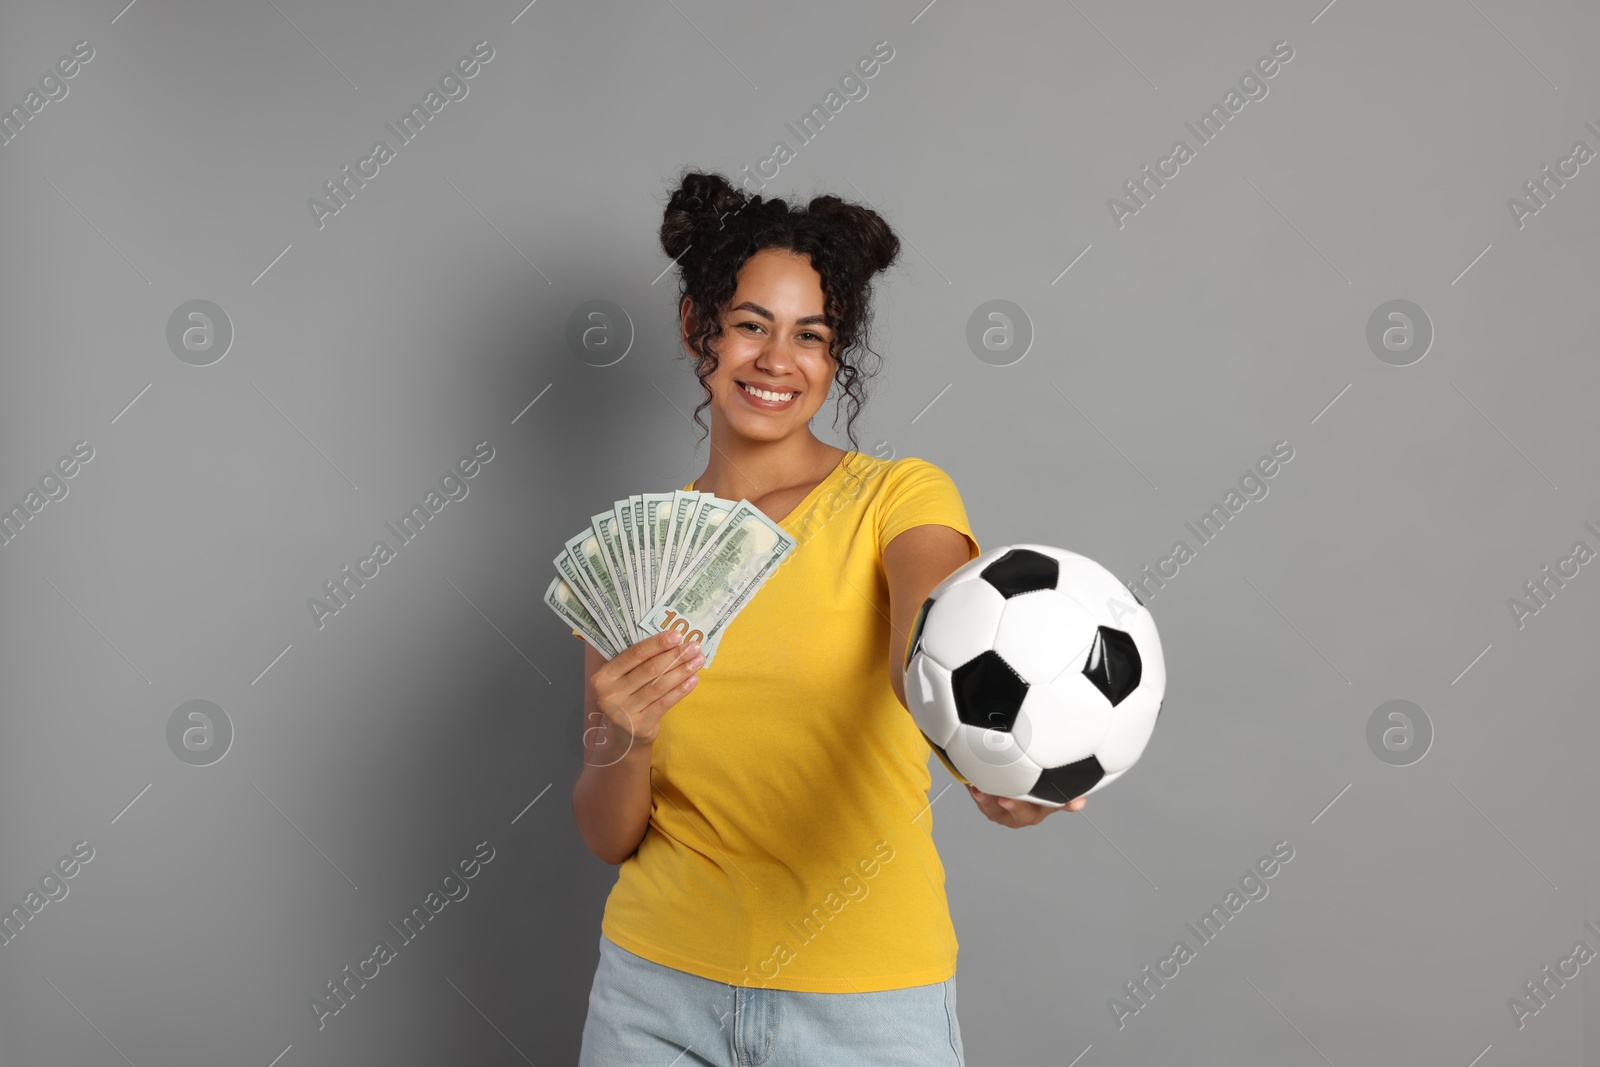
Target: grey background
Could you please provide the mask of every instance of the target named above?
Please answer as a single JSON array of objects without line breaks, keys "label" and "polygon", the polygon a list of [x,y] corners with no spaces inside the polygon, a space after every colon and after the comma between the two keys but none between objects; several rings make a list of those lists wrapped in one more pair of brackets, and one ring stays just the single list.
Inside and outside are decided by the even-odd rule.
[{"label": "grey background", "polygon": [[[612,869],[583,849],[568,800],[580,763],[581,647],[539,601],[560,543],[620,495],[686,483],[707,460],[689,415],[701,394],[674,340],[672,277],[654,234],[679,168],[752,169],[781,138],[798,152],[764,191],[795,200],[831,191],[882,210],[907,246],[879,291],[875,345],[887,361],[857,435],[863,450],[926,457],[954,476],[983,547],[1035,541],[1082,551],[1131,580],[1281,439],[1295,457],[1152,601],[1171,676],[1163,719],[1140,765],[1076,814],[1017,831],[990,824],[933,760],[934,813],[958,935],[961,1024],[970,1063],[1576,1064],[1600,1062],[1600,1021],[1585,969],[1519,1030],[1506,1002],[1600,921],[1594,889],[1594,650],[1600,582],[1591,563],[1519,630],[1505,602],[1600,522],[1593,444],[1597,162],[1518,228],[1505,202],[1600,123],[1593,6],[1489,0],[1204,5],[731,4],[344,4],[113,2],[7,5],[0,28],[0,103],[10,108],[79,39],[96,54],[0,154],[0,501],[9,508],[79,439],[96,454],[0,555],[0,903],[11,908],[77,840],[96,854],[0,955],[0,1064],[574,1063]],[[497,850],[470,889],[320,1031],[306,1003],[481,840]],[[483,439],[495,457],[398,558],[319,631],[305,603]],[[1121,229],[1105,205],[1280,39],[1295,49],[1268,87]],[[320,231],[304,204],[481,39],[495,57]],[[1107,1004],[1280,839],[1295,858],[1122,1029]],[[600,298],[624,308],[637,334],[625,359],[600,369],[566,346],[572,310]],[[1424,308],[1435,337],[1422,361],[1396,368],[1366,346],[1368,315],[1395,298]],[[225,358],[196,368],[167,348],[167,318],[195,298],[224,308],[235,334]],[[1023,308],[1035,337],[1025,359],[995,367],[966,346],[968,315],[995,298]],[[1373,709],[1402,698],[1425,710],[1435,737],[1420,763],[1390,766],[1365,741]],[[192,767],[166,744],[173,709],[200,698],[222,707],[235,733],[222,761]],[[809,145],[786,130],[882,39],[895,54]]]}]

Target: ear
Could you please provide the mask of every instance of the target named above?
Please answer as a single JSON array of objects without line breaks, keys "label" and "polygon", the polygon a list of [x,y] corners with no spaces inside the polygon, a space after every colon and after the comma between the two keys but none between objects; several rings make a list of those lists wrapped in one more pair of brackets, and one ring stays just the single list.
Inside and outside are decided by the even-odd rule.
[{"label": "ear", "polygon": [[694,324],[694,318],[691,298],[685,295],[680,306],[680,334],[685,350],[692,355],[697,355],[689,344],[689,340]]}]

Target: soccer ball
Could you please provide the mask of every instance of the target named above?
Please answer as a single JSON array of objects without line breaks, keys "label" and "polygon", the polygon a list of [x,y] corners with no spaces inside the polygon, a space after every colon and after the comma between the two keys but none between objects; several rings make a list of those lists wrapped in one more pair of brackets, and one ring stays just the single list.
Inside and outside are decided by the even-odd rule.
[{"label": "soccer ball", "polygon": [[1139,759],[1151,735],[1163,702],[1166,677],[1159,636],[1151,616],[1137,597],[1099,563],[1067,550],[1024,543],[993,550],[970,561],[939,584],[918,611],[905,654],[906,700],[922,734],[955,777],[988,793],[1058,807],[1113,782]]}]

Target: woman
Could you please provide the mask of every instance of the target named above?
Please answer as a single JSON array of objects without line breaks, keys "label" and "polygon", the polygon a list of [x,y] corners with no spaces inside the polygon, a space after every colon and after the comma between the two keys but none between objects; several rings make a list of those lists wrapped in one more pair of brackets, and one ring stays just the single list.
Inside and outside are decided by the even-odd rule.
[{"label": "woman", "polygon": [[[797,546],[727,628],[713,669],[702,676],[699,648],[667,632],[642,640],[609,661],[585,645],[586,761],[572,794],[577,824],[592,852],[621,868],[606,907],[580,1062],[582,1067],[963,1064],[955,1001],[956,941],[932,835],[927,744],[906,708],[903,658],[915,613],[936,584],[979,553],[958,492],[943,470],[919,458],[886,460],[824,444],[808,427],[837,381],[851,402],[849,432],[862,402],[856,353],[865,348],[871,278],[895,261],[900,243],[877,212],[826,195],[792,211],[784,201],[747,197],[719,175],[687,173],[669,200],[661,230],[662,249],[679,264],[681,337],[695,364],[711,415],[707,469],[686,488],[749,501],[796,538]],[[985,817],[1009,827],[1034,825],[1055,809],[968,789]]]}]

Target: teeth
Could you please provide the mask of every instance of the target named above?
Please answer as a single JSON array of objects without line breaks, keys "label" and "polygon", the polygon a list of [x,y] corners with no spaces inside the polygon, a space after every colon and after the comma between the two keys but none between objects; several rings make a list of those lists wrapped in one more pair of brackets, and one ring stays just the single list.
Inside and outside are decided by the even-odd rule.
[{"label": "teeth", "polygon": [[741,383],[742,388],[756,396],[771,401],[785,401],[796,394],[792,392],[786,393],[775,393],[755,388]]}]

